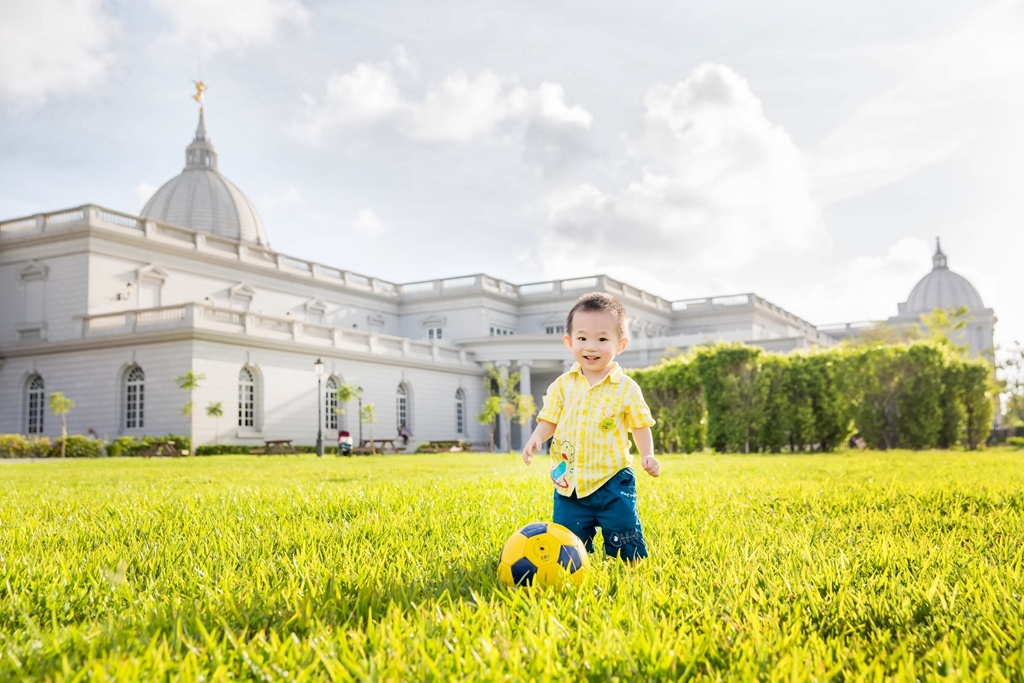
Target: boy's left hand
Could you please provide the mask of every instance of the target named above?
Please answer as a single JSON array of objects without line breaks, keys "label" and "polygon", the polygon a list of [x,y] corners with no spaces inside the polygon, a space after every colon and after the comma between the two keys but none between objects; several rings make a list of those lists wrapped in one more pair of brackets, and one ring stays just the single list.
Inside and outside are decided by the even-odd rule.
[{"label": "boy's left hand", "polygon": [[654,455],[644,455],[641,460],[641,464],[644,470],[652,477],[658,477],[660,474],[660,464]]}]

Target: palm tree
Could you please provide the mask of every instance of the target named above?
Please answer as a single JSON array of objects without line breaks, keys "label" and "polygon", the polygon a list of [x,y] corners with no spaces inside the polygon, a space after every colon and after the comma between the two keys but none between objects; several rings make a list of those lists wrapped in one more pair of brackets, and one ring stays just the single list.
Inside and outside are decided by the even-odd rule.
[{"label": "palm tree", "polygon": [[176,378],[175,380],[179,387],[188,392],[189,399],[182,410],[183,414],[189,416],[189,448],[190,454],[194,452],[192,445],[194,438],[194,416],[192,395],[200,386],[199,382],[207,377],[203,374],[197,374],[190,370],[183,375]]},{"label": "palm tree", "polygon": [[350,400],[358,398],[362,395],[362,388],[343,383],[337,390],[337,398],[339,407],[337,409],[337,413],[345,413],[343,406],[347,405]]},{"label": "palm tree", "polygon": [[65,396],[60,392],[55,392],[50,395],[50,407],[52,412],[56,415],[60,415],[62,420],[62,429],[61,458],[66,458],[66,453],[67,429],[66,418],[67,413],[75,406],[75,402]]},{"label": "palm tree", "polygon": [[215,420],[215,444],[218,444],[219,424],[219,418],[223,416],[223,408],[222,403],[218,401],[219,402],[210,402],[205,410],[208,417],[213,417]]}]

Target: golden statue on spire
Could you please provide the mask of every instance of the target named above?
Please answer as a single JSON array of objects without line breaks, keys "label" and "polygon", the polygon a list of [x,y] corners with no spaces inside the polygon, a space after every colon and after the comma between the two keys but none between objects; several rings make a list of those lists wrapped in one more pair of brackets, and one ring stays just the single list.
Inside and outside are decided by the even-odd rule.
[{"label": "golden statue on spire", "polygon": [[193,99],[199,103],[202,107],[204,103],[204,94],[206,86],[202,80],[197,81],[193,81],[196,87],[196,92]]}]

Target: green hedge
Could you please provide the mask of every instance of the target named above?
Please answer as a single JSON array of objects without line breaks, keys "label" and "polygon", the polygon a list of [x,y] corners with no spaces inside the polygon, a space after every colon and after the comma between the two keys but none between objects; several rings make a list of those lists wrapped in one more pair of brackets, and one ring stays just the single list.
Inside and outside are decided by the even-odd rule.
[{"label": "green hedge", "polygon": [[654,430],[656,448],[662,452],[692,452],[710,448],[719,452],[833,451],[858,433],[872,449],[978,448],[986,442],[993,418],[992,367],[984,360],[966,360],[944,346],[928,341],[909,344],[778,354],[738,343],[703,347],[655,366],[630,373],[641,386],[659,426]]}]

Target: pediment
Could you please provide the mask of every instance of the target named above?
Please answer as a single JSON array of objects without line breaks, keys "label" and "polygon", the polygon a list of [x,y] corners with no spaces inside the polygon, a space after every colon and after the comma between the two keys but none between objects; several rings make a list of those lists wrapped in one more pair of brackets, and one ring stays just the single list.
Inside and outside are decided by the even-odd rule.
[{"label": "pediment", "polygon": [[247,284],[243,283],[239,283],[230,288],[229,292],[232,299],[245,299],[252,300],[255,294],[255,290]]},{"label": "pediment", "polygon": [[168,272],[162,268],[154,264],[150,264],[136,271],[138,280],[146,280],[162,282],[166,280],[169,276]]},{"label": "pediment", "polygon": [[49,268],[47,265],[34,260],[29,262],[26,266],[19,271],[19,275],[22,281],[44,280],[48,278]]}]

